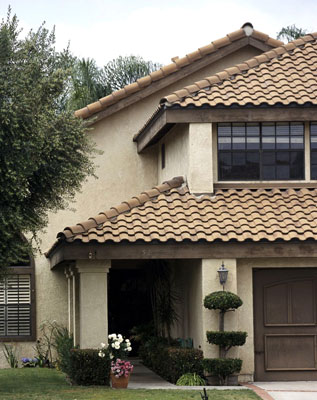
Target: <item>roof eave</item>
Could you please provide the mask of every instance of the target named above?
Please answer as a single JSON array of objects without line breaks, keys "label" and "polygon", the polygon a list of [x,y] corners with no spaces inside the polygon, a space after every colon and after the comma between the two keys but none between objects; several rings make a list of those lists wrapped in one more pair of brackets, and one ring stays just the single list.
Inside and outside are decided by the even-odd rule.
[{"label": "roof eave", "polygon": [[[135,137],[134,140],[137,144],[138,153],[141,153],[149,147],[156,143],[170,131],[175,124],[182,123],[209,123],[232,122],[260,122],[299,121],[303,121],[316,120],[316,115],[317,105],[313,105],[309,103],[302,105],[293,104],[287,105],[276,104],[275,106],[269,106],[265,104],[259,106],[255,106],[251,104],[244,106],[232,105],[234,106],[198,107],[182,107],[177,105],[169,108],[163,106],[160,110]],[[280,112],[283,107],[283,113]]]},{"label": "roof eave", "polygon": [[140,100],[145,98],[154,93],[170,85],[176,81],[190,75],[194,71],[199,70],[238,50],[243,47],[249,45],[258,49],[264,52],[268,51],[277,46],[279,42],[274,40],[265,42],[256,37],[252,36],[247,37],[245,36],[221,48],[217,49],[217,51],[210,53],[199,59],[191,62],[177,70],[153,82],[137,91],[132,92],[123,97],[121,93],[122,89],[118,91],[120,95],[116,96],[117,92],[113,92],[114,98],[109,104],[102,99],[75,112],[77,116],[87,120],[87,125],[92,125],[101,120],[131,105]]},{"label": "roof eave", "polygon": [[153,259],[189,259],[216,258],[220,259],[230,254],[235,258],[260,258],[293,257],[297,258],[304,257],[317,257],[317,251],[316,241],[309,239],[302,241],[295,239],[289,241],[277,240],[270,242],[266,240],[255,242],[248,240],[241,242],[234,240],[226,242],[220,241],[208,242],[204,240],[195,241],[185,240],[181,242],[176,242],[172,240],[165,242],[154,241],[150,242],[139,241],[131,243],[126,241],[118,243],[109,242],[105,243],[99,243],[96,241],[88,243],[84,243],[77,241],[70,243],[65,242],[56,248],[50,259],[51,269],[55,270],[66,262],[78,260],[100,260],[109,259],[113,260],[134,259],[144,260]]}]

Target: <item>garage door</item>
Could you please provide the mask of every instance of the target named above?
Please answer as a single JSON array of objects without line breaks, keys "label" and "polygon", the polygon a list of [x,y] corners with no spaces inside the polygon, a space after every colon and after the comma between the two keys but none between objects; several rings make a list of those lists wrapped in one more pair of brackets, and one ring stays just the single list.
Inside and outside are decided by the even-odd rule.
[{"label": "garage door", "polygon": [[308,269],[264,269],[254,270],[253,279],[254,296],[255,346],[255,379],[259,381],[302,380],[317,380],[317,315],[316,311],[317,291],[317,268]]}]

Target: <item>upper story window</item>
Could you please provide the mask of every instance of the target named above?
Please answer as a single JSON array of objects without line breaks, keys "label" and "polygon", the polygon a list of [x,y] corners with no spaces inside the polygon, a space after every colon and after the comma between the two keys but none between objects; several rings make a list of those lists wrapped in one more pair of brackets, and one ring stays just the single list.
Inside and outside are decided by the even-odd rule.
[{"label": "upper story window", "polygon": [[[304,123],[300,122],[280,122],[276,123],[268,122],[263,123],[218,123],[218,174],[219,180],[300,180],[304,179]],[[317,172],[317,140],[316,142],[316,174]],[[317,138],[317,125],[316,127],[316,140]]]},{"label": "upper story window", "polygon": [[311,170],[311,179],[313,180],[317,180],[317,122],[312,122],[310,125],[310,150]]}]

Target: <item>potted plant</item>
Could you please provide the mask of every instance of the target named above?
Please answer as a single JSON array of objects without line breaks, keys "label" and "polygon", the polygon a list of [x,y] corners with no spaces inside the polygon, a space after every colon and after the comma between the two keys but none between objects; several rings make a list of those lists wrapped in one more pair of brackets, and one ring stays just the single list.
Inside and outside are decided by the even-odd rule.
[{"label": "potted plant", "polygon": [[[245,344],[247,333],[239,331],[224,331],[224,316],[229,311],[234,311],[242,305],[243,303],[239,296],[233,293],[226,291],[220,291],[218,292],[214,292],[206,296],[204,300],[204,307],[213,310],[219,311],[219,331],[207,331],[207,340],[210,344],[219,345],[219,358],[204,360],[204,367],[206,371],[216,377],[221,385],[230,384],[238,384],[238,378],[236,374],[240,372],[242,365],[242,360],[235,358],[228,358],[226,357],[229,350],[234,346],[241,346]],[[230,383],[229,377],[234,376]]]},{"label": "potted plant", "polygon": [[130,374],[133,370],[133,366],[129,361],[125,361],[120,359],[115,360],[117,361],[112,361],[111,364],[111,371],[110,376],[111,378],[112,388],[122,389],[128,387],[128,385]]},{"label": "potted plant", "polygon": [[110,376],[113,388],[127,388],[130,374],[133,370],[133,365],[129,362],[124,360],[124,359],[132,349],[130,340],[125,338],[120,334],[114,334],[116,333],[108,335],[108,347],[105,343],[101,343],[101,347],[98,354],[101,358],[105,357],[107,350],[109,353],[111,360],[112,358],[111,367],[111,371]]}]

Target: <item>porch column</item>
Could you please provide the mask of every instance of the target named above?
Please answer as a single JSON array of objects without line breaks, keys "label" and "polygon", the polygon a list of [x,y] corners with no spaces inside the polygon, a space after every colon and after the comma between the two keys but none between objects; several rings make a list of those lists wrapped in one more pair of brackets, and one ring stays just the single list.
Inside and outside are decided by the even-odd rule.
[{"label": "porch column", "polygon": [[100,343],[107,341],[108,331],[108,304],[107,281],[107,276],[111,264],[111,260],[78,260],[76,263],[77,268],[80,275],[80,294],[79,298],[80,320],[80,348],[96,348],[100,347]]},{"label": "porch column", "polygon": [[[222,290],[222,285],[220,285],[218,273],[217,271],[223,262],[226,268],[229,270],[227,282],[225,286],[225,290],[237,293],[237,264],[236,259],[202,259],[202,301],[204,301],[205,296],[213,292]],[[219,316],[217,311],[206,309],[202,304],[202,323],[204,340],[202,348],[205,357],[211,358],[215,358],[219,357],[219,350],[218,346],[209,344],[206,339],[206,330],[219,330]],[[235,312],[230,312],[225,315],[225,330],[237,330],[237,316]],[[232,355],[230,349],[230,358]]]}]

